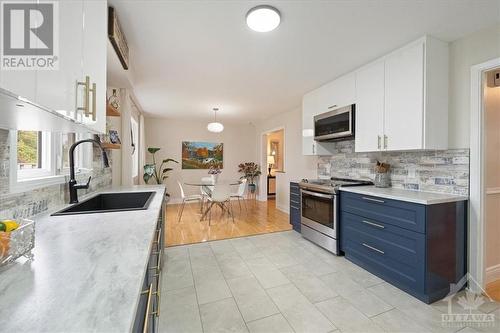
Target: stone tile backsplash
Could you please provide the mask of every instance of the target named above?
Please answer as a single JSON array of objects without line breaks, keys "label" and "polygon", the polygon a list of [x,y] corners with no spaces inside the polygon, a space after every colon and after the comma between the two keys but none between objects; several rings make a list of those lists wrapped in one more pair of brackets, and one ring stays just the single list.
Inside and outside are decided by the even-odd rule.
[{"label": "stone tile backsplash", "polygon": [[[67,183],[70,176],[66,176],[65,184],[54,185],[36,189],[28,192],[16,193],[10,193],[9,188],[9,158],[9,130],[0,129],[0,218],[12,218],[16,219],[23,218],[27,218],[45,211],[54,209],[63,204],[69,202],[69,195]],[[102,164],[101,155],[99,148],[94,148],[92,179],[90,189],[86,190],[79,190],[79,195],[82,195],[94,192],[99,189],[110,186],[112,181],[111,168],[103,168]],[[77,175],[78,182],[85,182],[89,175]],[[112,155],[108,154],[109,158]]]},{"label": "stone tile backsplash", "polygon": [[438,151],[377,152],[367,153],[354,153],[354,140],[334,143],[334,156],[321,156],[318,160],[318,178],[336,177],[373,180],[375,175],[374,166],[377,160],[391,164],[391,179],[392,187],[415,190],[450,193],[468,196],[469,192],[469,149],[457,149]]}]

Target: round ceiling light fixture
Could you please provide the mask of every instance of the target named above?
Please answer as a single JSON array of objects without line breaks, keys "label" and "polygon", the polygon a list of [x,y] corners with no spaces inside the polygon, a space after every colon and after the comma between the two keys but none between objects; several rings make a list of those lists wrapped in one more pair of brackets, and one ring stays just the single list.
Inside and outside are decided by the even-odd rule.
[{"label": "round ceiling light fixture", "polygon": [[246,21],[249,28],[255,31],[260,32],[269,32],[275,29],[279,26],[281,20],[281,16],[279,11],[274,7],[267,5],[259,5],[249,10],[246,16]]},{"label": "round ceiling light fixture", "polygon": [[217,122],[217,111],[219,111],[219,109],[217,108],[213,108],[214,114],[214,122],[209,123],[207,126],[208,131],[215,133],[219,133],[223,131],[224,129],[224,127],[222,123]]}]

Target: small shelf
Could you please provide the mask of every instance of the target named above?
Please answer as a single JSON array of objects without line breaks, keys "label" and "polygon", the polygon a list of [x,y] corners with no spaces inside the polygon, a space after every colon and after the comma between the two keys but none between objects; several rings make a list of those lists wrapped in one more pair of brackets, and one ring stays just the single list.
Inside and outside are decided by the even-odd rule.
[{"label": "small shelf", "polygon": [[107,104],[106,109],[106,116],[113,117],[120,117],[121,115],[120,111],[109,104]]},{"label": "small shelf", "polygon": [[121,144],[116,144],[104,142],[103,144],[102,142],[102,147],[105,149],[121,149]]}]

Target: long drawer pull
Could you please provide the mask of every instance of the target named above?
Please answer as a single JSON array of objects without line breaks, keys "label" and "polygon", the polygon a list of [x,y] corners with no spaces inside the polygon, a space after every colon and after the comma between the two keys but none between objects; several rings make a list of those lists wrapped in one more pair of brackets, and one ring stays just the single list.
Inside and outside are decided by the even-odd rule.
[{"label": "long drawer pull", "polygon": [[289,206],[293,209],[295,209],[299,210],[301,208],[297,207],[296,207],[292,205]]},{"label": "long drawer pull", "polygon": [[383,229],[386,227],[384,226],[379,224],[364,220],[361,221],[364,223],[378,228]]},{"label": "long drawer pull", "polygon": [[385,254],[385,252],[369,245],[365,243],[362,243],[363,246],[377,252],[381,254]]},{"label": "long drawer pull", "polygon": [[300,204],[300,202],[292,199],[290,201],[294,203]]},{"label": "long drawer pull", "polygon": [[384,202],[386,201],[377,199],[366,197],[362,197],[363,200],[371,201],[379,203],[386,203]]},{"label": "long drawer pull", "polygon": [[149,289],[142,292],[141,294],[147,294],[148,296],[146,310],[144,319],[143,332],[143,333],[147,333],[148,332],[149,320],[151,304],[152,290],[152,284],[150,284]]}]

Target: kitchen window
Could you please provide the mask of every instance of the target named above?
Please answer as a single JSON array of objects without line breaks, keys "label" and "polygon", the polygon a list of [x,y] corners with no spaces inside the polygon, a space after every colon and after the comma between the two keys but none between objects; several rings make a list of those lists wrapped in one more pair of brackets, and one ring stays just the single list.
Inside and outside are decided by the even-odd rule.
[{"label": "kitchen window", "polygon": [[[56,133],[36,131],[10,131],[10,192],[23,192],[38,188],[53,185],[65,183],[65,175],[69,175],[69,149],[73,143],[89,136],[72,133]],[[75,151],[75,169],[77,173],[86,173],[91,172],[93,151],[91,146],[87,147],[78,147]]]}]

